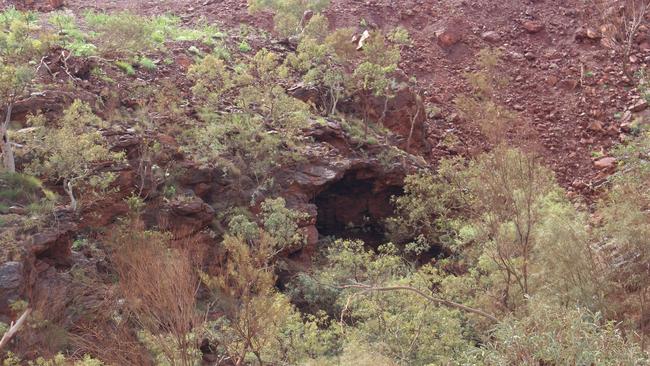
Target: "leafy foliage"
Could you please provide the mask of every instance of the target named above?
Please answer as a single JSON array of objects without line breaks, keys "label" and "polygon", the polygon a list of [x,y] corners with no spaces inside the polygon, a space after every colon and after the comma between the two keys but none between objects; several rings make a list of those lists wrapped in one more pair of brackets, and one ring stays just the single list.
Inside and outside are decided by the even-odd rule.
[{"label": "leafy foliage", "polygon": [[393,198],[396,209],[396,215],[388,219],[388,228],[391,233],[391,238],[398,243],[403,243],[409,240],[416,239],[426,242],[426,248],[435,245],[444,246],[452,250],[459,228],[459,223],[453,219],[463,212],[468,212],[472,197],[465,188],[467,173],[463,171],[463,161],[459,159],[441,161],[436,176],[428,172],[423,172],[406,177],[404,184],[405,195]]},{"label": "leafy foliage", "polygon": [[[201,116],[207,125],[189,131],[186,135],[188,141],[185,145],[186,151],[191,152],[201,163],[221,166],[224,172],[236,177],[241,181],[247,176],[252,177],[255,190],[272,186],[272,168],[279,164],[289,164],[300,159],[298,152],[301,147],[301,130],[308,125],[309,107],[300,101],[287,95],[281,83],[287,72],[286,68],[279,64],[278,56],[264,48],[254,56],[250,65],[241,65],[233,76],[228,70],[223,60],[210,55],[206,56],[203,61],[190,70],[190,76],[196,82],[192,90],[202,111]],[[227,114],[215,113],[215,109],[222,103],[224,94],[237,84],[239,92],[234,101],[241,111]]]},{"label": "leafy foliage", "polygon": [[[607,278],[616,285],[610,289],[614,298],[621,296],[627,300],[623,304],[619,301],[612,304],[615,311],[620,311],[624,308],[643,314],[647,313],[650,288],[648,261],[648,248],[650,248],[650,211],[650,191],[647,182],[650,177],[650,164],[648,158],[650,147],[650,133],[646,132],[627,145],[620,146],[615,153],[620,160],[620,171],[612,178],[612,187],[606,199],[601,203],[600,214],[604,222],[597,234],[601,244],[608,253]],[[633,323],[631,327],[645,329],[644,316],[640,315]],[[646,335],[641,333],[641,344],[645,345]]]},{"label": "leafy foliage", "polygon": [[481,70],[466,75],[467,81],[473,89],[473,93],[468,95],[462,95],[456,99],[456,106],[465,118],[477,123],[482,132],[492,144],[497,144],[503,141],[508,130],[515,123],[515,114],[502,106],[495,100],[495,92],[507,84],[508,80],[504,77],[500,71],[501,63],[501,54],[498,50],[488,49],[484,49],[479,52],[477,63]]},{"label": "leafy foliage", "polygon": [[34,77],[35,68],[33,63],[35,59],[47,46],[48,41],[47,37],[35,37],[34,34],[38,27],[35,22],[36,18],[35,14],[19,12],[13,8],[0,12],[0,105],[5,112],[4,119],[0,121],[0,144],[2,148],[4,170],[15,173],[15,165],[12,145],[8,133],[12,115],[12,109],[15,102],[24,96]]},{"label": "leafy foliage", "polygon": [[[360,105],[365,126],[364,137],[367,139],[370,114],[373,98],[386,101],[391,98],[397,83],[394,77],[400,57],[400,51],[399,44],[406,41],[403,34],[396,37],[389,36],[393,41],[388,40],[381,32],[372,32],[360,47],[349,41],[354,37],[354,28],[343,28],[333,32],[326,37],[316,34],[305,33],[299,45],[296,53],[288,56],[285,63],[304,75],[302,80],[308,84],[319,88],[324,87],[327,92],[327,98],[322,101],[327,114],[335,114],[340,100],[354,97]],[[314,16],[309,24],[320,21],[318,16]],[[383,123],[382,116],[376,122]],[[362,52],[356,52],[359,47]]]},{"label": "leafy foliage", "polygon": [[512,318],[499,325],[494,334],[494,338],[483,355],[488,365],[572,364],[577,365],[638,365],[647,364],[648,360],[638,346],[626,340],[612,322],[603,322],[601,315],[592,313],[582,308],[564,308],[536,298],[530,300],[529,314],[520,318]]},{"label": "leafy foliage", "polygon": [[306,11],[319,12],[325,9],[329,4],[329,0],[248,0],[249,12],[256,12],[262,10],[269,10],[275,13],[274,19],[276,31],[284,36],[289,36],[301,32],[304,26],[301,22]]},{"label": "leafy foliage", "polygon": [[218,272],[214,275],[203,274],[202,278],[204,283],[212,292],[213,304],[224,316],[209,324],[210,334],[220,353],[226,354],[237,363],[248,362],[255,358],[260,364],[278,362],[291,364],[308,355],[316,356],[328,351],[325,345],[334,342],[329,332],[320,328],[324,320],[316,316],[308,317],[303,321],[300,315],[284,295],[275,290],[275,264],[278,254],[302,240],[297,230],[297,222],[303,216],[285,207],[284,199],[279,198],[274,200],[268,199],[262,205],[261,218],[264,230],[260,229],[244,217],[240,216],[233,217],[230,224],[231,235],[226,235],[223,241],[225,255]]},{"label": "leafy foliage", "polygon": [[189,69],[188,77],[195,82],[192,91],[195,97],[203,105],[207,108],[216,109],[222,102],[221,98],[223,93],[233,86],[232,77],[227,69],[225,62],[221,59],[213,55],[207,55],[201,62],[194,65]]},{"label": "leafy foliage", "polygon": [[[57,268],[57,278],[76,280],[65,314],[73,313],[74,324],[57,325],[38,312],[24,339],[35,334],[50,341],[51,357],[25,361],[8,352],[3,364],[78,365],[125,364],[195,365],[214,356],[213,363],[243,365],[648,365],[646,344],[649,284],[649,135],[642,131],[615,151],[619,171],[609,179],[602,202],[590,209],[569,200],[535,150],[508,145],[516,115],[499,105],[496,97],[506,83],[499,50],[481,50],[475,72],[465,75],[472,91],[455,102],[464,117],[475,121],[492,144],[492,150],[474,157],[442,160],[435,170],[423,170],[405,178],[403,194],[392,199],[395,215],[387,220],[389,242],[379,245],[335,238],[321,240],[310,264],[306,259],[313,248],[305,246],[314,217],[290,208],[278,192],[291,192],[274,181],[279,167],[290,168],[323,146],[335,154],[336,149],[304,136],[306,129],[326,118],[312,116],[318,112],[340,123],[350,142],[376,143],[367,134],[370,118],[376,131],[384,120],[374,108],[388,101],[398,87],[400,52],[412,43],[407,30],[399,27],[386,33],[368,29],[360,43],[354,28],[329,31],[329,21],[322,13],[327,1],[281,0],[249,0],[250,11],[274,11],[277,31],[299,42],[295,52],[284,55],[263,48],[252,55],[250,26],[240,26],[240,38],[230,40],[214,25],[193,19],[194,28],[186,28],[176,16],[141,17],[130,13],[86,13],[85,22],[63,12],[52,13],[47,20],[56,37],[41,33],[36,16],[9,9],[0,14],[0,90],[4,108],[25,96],[33,81],[39,56],[52,39],[76,57],[93,56],[93,75],[107,83],[96,104],[106,109],[111,124],[95,115],[89,105],[76,100],[58,119],[51,110],[27,119],[34,126],[22,132],[20,161],[32,175],[0,173],[1,259],[20,260],[25,236],[37,231],[57,199],[46,187],[61,183],[76,211],[92,198],[106,197],[126,160],[105,138],[120,130],[137,137],[141,144],[127,146],[130,161],[141,160],[133,170],[141,182],[120,196],[130,209],[127,217],[100,229],[76,233],[74,268]],[[200,202],[196,195],[223,210],[213,222],[197,231],[165,233],[156,230],[155,213],[174,204]],[[405,161],[409,154],[394,148],[351,152],[382,163],[387,170]],[[319,93],[320,100],[301,101],[288,94],[287,87],[299,80]],[[194,60],[192,66],[159,54],[172,42],[180,42]],[[217,190],[183,175],[198,163],[201,173],[219,180]],[[336,107],[344,101],[347,107],[356,102],[366,125],[341,116]],[[158,75],[187,66],[187,83],[179,78],[157,81]],[[107,298],[95,311],[87,308],[88,298]],[[108,77],[117,68],[137,78]],[[449,133],[444,144],[455,145],[459,138]],[[134,92],[109,90],[123,83]]]},{"label": "leafy foliage", "polygon": [[86,194],[91,193],[96,190],[105,192],[117,176],[113,173],[98,170],[100,163],[117,162],[123,159],[123,154],[110,151],[107,143],[97,129],[104,125],[103,121],[92,112],[90,106],[77,99],[65,112],[60,121],[61,127],[46,134],[38,151],[39,159],[35,159],[29,168],[33,173],[44,174],[55,180],[61,181],[64,189],[70,198],[72,207],[75,211],[79,208],[77,202],[77,189]]},{"label": "leafy foliage", "polygon": [[50,207],[56,200],[56,195],[52,192],[44,188],[42,183],[36,177],[18,173],[2,173],[0,176],[0,213],[5,213],[10,206],[20,206],[27,207],[29,211],[37,212],[41,211],[44,207]]}]

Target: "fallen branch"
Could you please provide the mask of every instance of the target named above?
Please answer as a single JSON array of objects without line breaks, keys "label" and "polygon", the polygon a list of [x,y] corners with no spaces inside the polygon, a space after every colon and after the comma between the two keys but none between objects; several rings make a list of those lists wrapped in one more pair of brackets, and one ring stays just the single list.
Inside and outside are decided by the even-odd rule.
[{"label": "fallen branch", "polygon": [[73,54],[69,53],[68,54],[67,58],[64,51],[62,51],[61,54],[61,59],[63,62],[63,69],[70,78],[74,81],[80,81],[81,79],[74,76],[70,73],[68,66],[67,61],[71,56]]},{"label": "fallen branch", "polygon": [[363,284],[355,284],[351,285],[340,286],[343,289],[354,288],[363,290],[363,292],[370,292],[374,291],[378,292],[397,291],[407,291],[415,293],[424,298],[434,303],[454,308],[479,315],[495,323],[501,322],[494,316],[479,309],[474,308],[448,300],[434,297],[425,293],[422,291],[416,288],[408,286],[395,286],[379,287]]},{"label": "fallen branch", "polygon": [[50,75],[54,75],[53,74],[51,70],[45,61],[45,59],[49,56],[43,56],[41,59],[39,64],[37,68],[35,73],[36,73],[37,75],[40,70],[41,66],[45,66],[45,67],[48,71]]},{"label": "fallen branch", "polygon": [[368,292],[370,292],[370,290],[363,290],[365,291],[358,292],[353,294],[347,298],[346,303],[340,314],[340,321],[339,323],[343,334],[345,333],[344,324],[344,318],[345,314],[348,310],[350,304],[355,297],[360,296]]},{"label": "fallen branch", "polygon": [[12,338],[19,330],[22,327],[31,311],[32,310],[28,308],[18,319],[15,323],[13,321],[11,324],[9,330],[7,330],[0,341],[0,350],[2,350],[9,342]]}]

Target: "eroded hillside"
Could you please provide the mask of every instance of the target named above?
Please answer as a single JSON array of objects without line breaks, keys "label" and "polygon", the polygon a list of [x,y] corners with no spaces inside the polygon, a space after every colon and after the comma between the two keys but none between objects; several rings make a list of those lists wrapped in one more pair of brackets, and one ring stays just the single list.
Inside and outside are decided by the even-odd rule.
[{"label": "eroded hillside", "polygon": [[650,220],[647,62],[650,58],[649,2],[645,1],[342,1],[338,0],[160,1],[8,1],[0,1],[0,108],[3,112],[3,169],[0,173],[0,333],[3,364],[74,365],[478,365],[647,365]]}]

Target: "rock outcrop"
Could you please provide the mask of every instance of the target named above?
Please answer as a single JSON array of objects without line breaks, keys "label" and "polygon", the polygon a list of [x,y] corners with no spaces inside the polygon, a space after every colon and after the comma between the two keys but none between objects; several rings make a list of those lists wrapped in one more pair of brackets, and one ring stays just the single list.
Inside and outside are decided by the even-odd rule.
[{"label": "rock outcrop", "polygon": [[[280,193],[287,201],[288,206],[307,213],[310,217],[302,224],[309,241],[305,253],[311,253],[316,247],[318,236],[336,234],[342,237],[357,237],[372,241],[372,235],[365,236],[352,234],[349,229],[360,228],[372,229],[373,225],[382,225],[383,219],[392,214],[391,196],[401,193],[404,177],[424,164],[413,156],[402,153],[388,145],[379,144],[358,149],[351,149],[349,138],[338,122],[329,120],[326,124],[314,123],[307,134],[314,139],[314,143],[310,144],[307,153],[307,161],[294,168],[285,170],[277,175],[281,186]],[[374,227],[375,231],[379,231],[380,227]]]}]

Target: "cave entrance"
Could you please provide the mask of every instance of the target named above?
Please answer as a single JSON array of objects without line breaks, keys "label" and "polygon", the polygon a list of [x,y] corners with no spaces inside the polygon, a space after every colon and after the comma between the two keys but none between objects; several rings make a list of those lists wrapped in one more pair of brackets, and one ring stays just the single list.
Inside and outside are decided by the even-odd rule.
[{"label": "cave entrance", "polygon": [[341,180],[334,183],[316,197],[314,202],[317,207],[317,228],[320,236],[329,236],[346,239],[361,239],[367,244],[374,247],[384,243],[386,239],[384,222],[387,217],[392,216],[394,208],[390,200],[392,196],[403,194],[402,186],[386,185],[377,179],[361,171],[348,172]]}]

